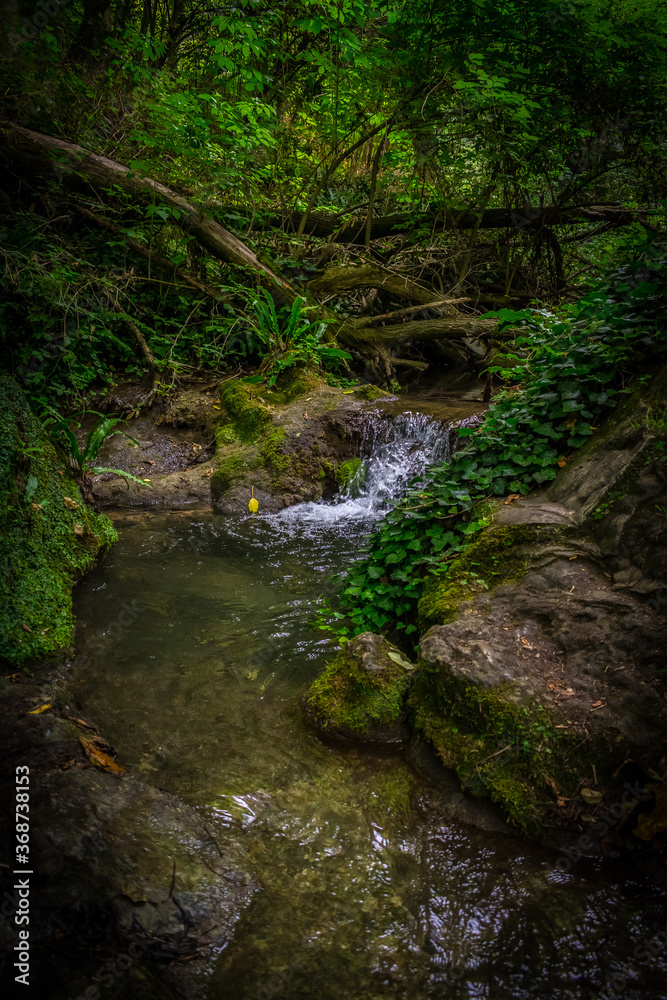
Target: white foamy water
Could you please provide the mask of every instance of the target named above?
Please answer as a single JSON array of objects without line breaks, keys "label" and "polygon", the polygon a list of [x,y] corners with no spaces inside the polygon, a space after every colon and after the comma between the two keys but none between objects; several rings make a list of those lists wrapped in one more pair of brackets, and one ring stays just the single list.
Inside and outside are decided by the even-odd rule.
[{"label": "white foamy water", "polygon": [[447,426],[425,414],[406,412],[393,418],[388,418],[377,411],[370,411],[364,428],[360,451],[363,468],[348,489],[329,502],[310,502],[296,505],[270,516],[276,527],[283,525],[307,534],[309,526],[320,529],[323,525],[340,526],[348,522],[374,522],[389,508],[388,501],[399,499],[414,478],[424,475],[428,465],[445,461],[450,455],[450,434]]}]

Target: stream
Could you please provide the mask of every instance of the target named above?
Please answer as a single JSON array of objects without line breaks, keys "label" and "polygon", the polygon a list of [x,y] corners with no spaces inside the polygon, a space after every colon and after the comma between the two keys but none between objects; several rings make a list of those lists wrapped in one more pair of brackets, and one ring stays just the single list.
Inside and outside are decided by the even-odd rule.
[{"label": "stream", "polygon": [[[118,514],[119,545],[77,591],[79,646],[94,666],[74,671],[73,690],[79,705],[117,748],[119,762],[148,782],[176,794],[201,811],[222,842],[228,827],[242,828],[260,890],[240,920],[234,938],[220,954],[198,961],[199,995],[207,1000],[306,1000],[375,1000],[381,998],[550,998],[667,998],[667,904],[663,891],[623,862],[580,859],[566,872],[553,869],[557,854],[488,823],[485,830],[465,822],[478,807],[461,795],[451,777],[435,783],[436,766],[425,753],[378,753],[323,744],[303,722],[297,700],[333,652],[329,634],[312,628],[313,611],[334,588],[330,575],[347,567],[387,503],[430,461],[447,458],[447,437],[439,423],[422,414],[403,414],[391,422],[370,421],[363,447],[365,480],[356,493],[327,504],[304,503],[275,515],[219,516],[189,512]],[[130,625],[118,626],[121,607],[134,601],[138,613]]]}]

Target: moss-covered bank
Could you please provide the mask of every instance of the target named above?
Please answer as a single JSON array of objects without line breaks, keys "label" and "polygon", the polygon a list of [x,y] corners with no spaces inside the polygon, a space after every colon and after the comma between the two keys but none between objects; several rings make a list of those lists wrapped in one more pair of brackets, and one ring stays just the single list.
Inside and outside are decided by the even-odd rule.
[{"label": "moss-covered bank", "polygon": [[[664,744],[667,739],[667,689],[664,661],[667,556],[666,371],[645,380],[584,448],[569,460],[547,492],[496,500],[483,512],[486,525],[466,550],[450,558],[445,571],[428,582],[419,605],[420,640],[418,666],[408,695],[406,719],[414,735],[426,740],[466,789],[497,804],[520,830],[552,839],[555,830],[581,833],[622,800],[622,813],[614,822],[614,841],[634,844],[667,833],[664,811]],[[335,725],[343,722],[361,734],[365,692],[352,666],[341,657],[310,689],[320,694],[318,708]],[[622,798],[626,782],[642,790]]]},{"label": "moss-covered bank", "polygon": [[211,477],[211,494],[216,509],[231,512],[245,510],[252,488],[262,511],[275,511],[294,503],[332,497],[338,490],[350,487],[360,478],[361,461],[357,457],[360,438],[359,415],[375,395],[365,386],[353,393],[329,386],[315,373],[304,367],[286,372],[274,388],[242,378],[228,381],[220,389],[221,423],[216,432],[217,447],[214,472]]},{"label": "moss-covered bank", "polygon": [[67,647],[73,636],[72,589],[76,579],[93,566],[100,552],[118,539],[110,520],[85,505],[64,457],[58,454],[43,431],[16,381],[4,376],[0,381],[0,658],[9,666],[17,666]]}]

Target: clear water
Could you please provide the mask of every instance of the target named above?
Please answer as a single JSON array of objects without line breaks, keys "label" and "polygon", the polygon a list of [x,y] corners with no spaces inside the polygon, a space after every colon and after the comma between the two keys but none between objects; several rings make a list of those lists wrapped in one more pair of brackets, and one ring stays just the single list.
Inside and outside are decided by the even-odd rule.
[{"label": "clear water", "polygon": [[[567,875],[552,871],[554,854],[490,828],[484,831],[451,819],[450,799],[460,799],[453,784],[435,787],[399,753],[384,755],[323,745],[303,723],[297,699],[333,653],[325,633],[312,630],[311,621],[320,596],[331,591],[330,575],[346,566],[385,504],[427,461],[446,456],[447,436],[426,418],[405,416],[389,429],[370,428],[365,442],[366,478],[359,495],[333,504],[304,504],[273,516],[221,517],[176,513],[119,516],[120,542],[106,562],[79,589],[80,650],[94,665],[78,672],[75,693],[84,710],[118,749],[121,763],[202,810],[222,840],[229,824],[244,828],[250,862],[261,886],[224,953],[199,962],[200,996],[209,1000],[306,1000],[374,1000],[378,998],[542,998],[554,1000],[623,996],[627,1000],[667,998],[667,904],[663,891],[619,864],[579,861]],[[121,609],[134,601],[141,610],[129,625]]]}]

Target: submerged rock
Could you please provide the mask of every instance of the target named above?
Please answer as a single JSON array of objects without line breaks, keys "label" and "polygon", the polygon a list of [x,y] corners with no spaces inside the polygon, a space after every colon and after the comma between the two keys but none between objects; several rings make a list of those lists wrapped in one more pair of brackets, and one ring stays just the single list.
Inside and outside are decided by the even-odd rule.
[{"label": "submerged rock", "polygon": [[366,632],[347,642],[333,661],[313,683],[303,700],[304,711],[311,724],[324,736],[384,744],[402,743],[407,737],[404,704],[414,667],[398,649],[381,636]]},{"label": "submerged rock", "polygon": [[[22,765],[29,770],[31,868],[38,874],[32,884],[30,920],[31,984],[35,996],[78,997],[93,981],[113,983],[113,995],[128,1000],[138,997],[172,997],[173,978],[163,972],[165,961],[191,958],[222,949],[229,940],[239,916],[256,890],[240,834],[233,828],[216,827],[180,799],[133,777],[112,760],[114,753],[94,727],[67,707],[67,692],[59,678],[44,673],[34,680],[0,681],[0,712],[5,720],[0,735],[0,760],[5,774]],[[10,954],[15,942],[13,924],[0,922],[0,947]],[[5,824],[4,854],[14,855],[14,842],[9,844],[10,825]],[[13,878],[6,878],[7,899],[11,899]],[[30,714],[35,706],[50,706],[38,714]]]}]

